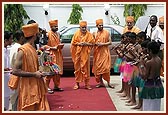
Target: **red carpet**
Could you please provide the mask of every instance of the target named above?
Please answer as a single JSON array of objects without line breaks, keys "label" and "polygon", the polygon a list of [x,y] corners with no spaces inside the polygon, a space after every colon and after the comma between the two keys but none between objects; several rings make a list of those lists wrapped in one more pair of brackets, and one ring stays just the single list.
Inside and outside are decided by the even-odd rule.
[{"label": "red carpet", "polygon": [[[64,89],[64,91],[62,92],[54,92],[54,94],[48,94],[48,99],[51,110],[52,111],[116,111],[116,109],[110,97],[109,96],[107,91],[106,88],[95,88],[96,84],[94,77],[91,77],[90,82],[92,88],[93,88],[92,90],[88,90],[84,89],[84,83],[80,83],[80,89],[76,90],[73,90],[74,82],[74,78],[70,77],[72,78],[66,77],[68,78],[61,78],[61,83],[60,87]],[[53,88],[53,82],[51,82],[51,88]]]}]

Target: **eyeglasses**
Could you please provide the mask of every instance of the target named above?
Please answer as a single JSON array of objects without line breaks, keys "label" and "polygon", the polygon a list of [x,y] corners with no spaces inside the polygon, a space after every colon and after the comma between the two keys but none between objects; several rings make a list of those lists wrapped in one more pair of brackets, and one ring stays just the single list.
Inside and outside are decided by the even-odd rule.
[{"label": "eyeglasses", "polygon": [[80,27],[83,28],[88,28],[86,26],[82,26],[84,27]]},{"label": "eyeglasses", "polygon": [[100,26],[104,26],[102,25],[97,25]]},{"label": "eyeglasses", "polygon": [[132,24],[132,22],[127,22],[127,24]]}]

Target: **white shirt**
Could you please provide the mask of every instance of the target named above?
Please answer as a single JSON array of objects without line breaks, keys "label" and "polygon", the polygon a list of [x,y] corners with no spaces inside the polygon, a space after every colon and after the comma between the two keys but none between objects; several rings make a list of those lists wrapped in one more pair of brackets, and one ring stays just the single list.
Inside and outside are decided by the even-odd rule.
[{"label": "white shirt", "polygon": [[4,68],[10,68],[10,47],[6,47],[8,48],[4,48]]},{"label": "white shirt", "polygon": [[[9,97],[10,93],[10,90],[8,86],[8,82],[10,74],[10,71],[4,71],[4,97]],[[10,52],[10,48],[8,47],[6,48],[4,48],[4,68],[10,68],[10,55],[9,57]]]},{"label": "white shirt", "polygon": [[16,54],[17,56],[18,48],[22,45],[18,43],[14,43],[11,47],[10,54],[10,64],[12,68],[16,59]]},{"label": "white shirt", "polygon": [[[151,32],[151,25],[147,30],[147,37],[148,35],[151,39],[152,40],[156,41],[156,42],[160,41],[160,42],[164,43],[164,37],[163,32],[160,27],[156,25],[156,26],[152,28],[152,35]],[[164,48],[164,44],[163,43],[160,47],[160,51],[161,50]]]}]

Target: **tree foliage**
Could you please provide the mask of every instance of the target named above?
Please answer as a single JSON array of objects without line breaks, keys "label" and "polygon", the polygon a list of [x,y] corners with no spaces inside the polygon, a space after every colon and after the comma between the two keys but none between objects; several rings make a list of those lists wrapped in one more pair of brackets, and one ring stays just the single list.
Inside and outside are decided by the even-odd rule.
[{"label": "tree foliage", "polygon": [[82,7],[78,4],[73,4],[72,7],[72,11],[69,18],[67,22],[71,24],[79,24],[79,21],[82,20],[82,15],[83,11]]},{"label": "tree foliage", "polygon": [[110,17],[114,25],[115,24],[120,25],[120,21],[118,16],[115,15],[115,16],[110,15],[112,16]]},{"label": "tree foliage", "polygon": [[27,13],[23,7],[23,5],[21,4],[4,4],[4,30],[7,30],[12,32],[15,33],[15,31],[21,29],[21,28],[24,24],[24,19],[30,19],[28,15],[27,14]]},{"label": "tree foliage", "polygon": [[139,17],[144,15],[146,10],[147,10],[147,4],[125,4],[124,7],[124,14],[123,12],[124,17],[130,16],[134,16],[135,20],[136,21]]}]

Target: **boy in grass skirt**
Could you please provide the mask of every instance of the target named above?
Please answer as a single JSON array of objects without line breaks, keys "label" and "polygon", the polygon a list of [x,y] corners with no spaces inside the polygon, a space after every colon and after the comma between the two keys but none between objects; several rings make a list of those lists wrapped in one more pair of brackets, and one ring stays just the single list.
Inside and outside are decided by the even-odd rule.
[{"label": "boy in grass skirt", "polygon": [[134,107],[131,109],[141,109],[142,105],[142,99],[139,97],[141,93],[142,88],[144,85],[144,81],[141,76],[140,73],[142,73],[142,71],[143,71],[141,67],[143,67],[141,65],[145,63],[149,58],[149,56],[147,52],[147,45],[149,41],[147,39],[145,42],[144,40],[141,44],[142,52],[140,55],[139,59],[135,62],[137,67],[138,67],[138,74],[134,77],[133,81],[133,85],[138,88],[138,104]]},{"label": "boy in grass skirt", "polygon": [[158,54],[160,47],[158,43],[154,41],[148,43],[148,50],[149,54],[151,57],[152,58],[143,65],[141,65],[141,67],[144,71],[141,74],[142,78],[145,80],[144,87],[143,86],[141,94],[140,96],[143,100],[143,105],[142,110],[145,111],[160,111],[161,102],[161,98],[165,97],[164,96],[164,90],[163,85],[160,78],[161,60],[158,56],[157,54]]},{"label": "boy in grass skirt", "polygon": [[123,54],[124,51],[129,43],[127,42],[129,42],[128,39],[128,34],[131,32],[127,32],[123,34],[121,38],[121,44],[117,47],[116,47],[113,49],[117,51],[116,52],[118,55],[118,57],[116,61],[114,66],[114,70],[115,72],[119,72],[120,74],[120,75],[122,82],[122,86],[120,90],[118,91],[117,92],[117,93],[121,93],[120,97],[121,96],[122,97],[126,97],[126,93],[125,89],[124,85],[125,87],[125,82],[123,80],[123,75],[124,65],[126,64],[126,60]]},{"label": "boy in grass skirt", "polygon": [[121,39],[121,43],[120,43],[116,46],[112,48],[113,51],[113,48],[116,52],[118,56],[118,57],[115,62],[114,65],[114,72],[116,73],[120,73],[120,68],[123,58],[122,60],[123,56],[121,50],[122,49],[124,48],[127,42],[126,39],[127,38],[126,34],[122,34]]},{"label": "boy in grass skirt", "polygon": [[132,83],[133,75],[134,77],[136,72],[137,74],[136,70],[137,72],[137,67],[134,65],[133,64],[134,61],[137,57],[137,51],[135,47],[136,47],[138,43],[136,43],[136,34],[133,32],[132,32],[128,35],[129,37],[128,36],[129,40],[129,44],[126,48],[125,53],[124,51],[124,55],[126,59],[126,63],[124,67],[123,74],[123,81],[125,82],[125,86],[126,94],[127,95],[125,99],[128,100],[126,105],[129,106],[135,105],[136,103],[135,96],[130,94],[130,90],[132,89],[132,93],[133,95],[135,91],[133,91],[137,89],[133,87]]}]

